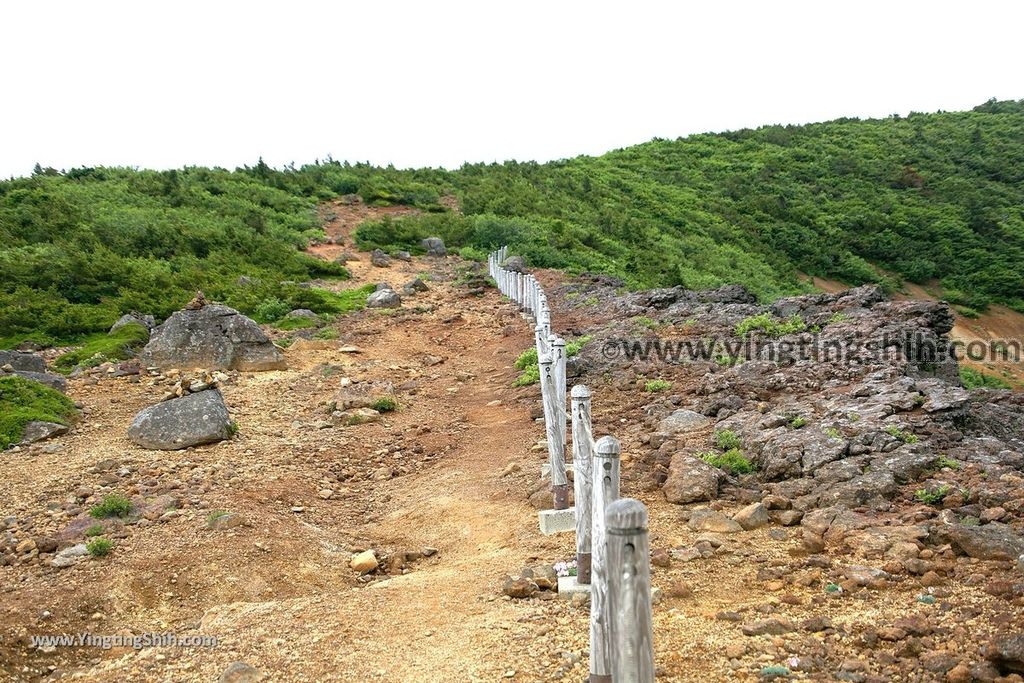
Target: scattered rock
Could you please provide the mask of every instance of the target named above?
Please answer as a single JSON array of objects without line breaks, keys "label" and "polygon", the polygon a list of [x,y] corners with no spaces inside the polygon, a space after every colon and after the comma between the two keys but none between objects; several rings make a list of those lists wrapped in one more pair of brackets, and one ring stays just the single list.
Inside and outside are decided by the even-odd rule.
[{"label": "scattered rock", "polygon": [[380,249],[374,249],[371,253],[371,264],[376,267],[388,267],[391,265],[392,261],[390,257]]},{"label": "scattered rock", "polygon": [[401,296],[393,290],[389,288],[379,290],[372,293],[367,297],[366,304],[368,308],[396,308],[401,306]]},{"label": "scattered rock", "polygon": [[78,563],[89,554],[86,545],[83,543],[70,546],[60,551],[51,561],[51,565],[56,568],[66,568]]},{"label": "scattered rock", "polygon": [[737,522],[720,512],[714,510],[704,509],[692,510],[688,524],[689,528],[698,531],[707,531],[717,533],[737,533],[743,531],[743,527]]},{"label": "scattered rock", "polygon": [[657,431],[671,435],[682,432],[700,429],[709,425],[710,421],[706,416],[688,409],[678,409],[661,421]]},{"label": "scattered rock", "polygon": [[511,598],[522,599],[533,597],[539,590],[539,586],[531,579],[522,577],[508,577],[505,582],[503,588],[503,593]]},{"label": "scattered rock", "polygon": [[669,502],[681,504],[696,502],[710,501],[717,497],[720,484],[724,478],[724,473],[719,469],[710,465],[699,458],[678,451],[672,458],[669,468],[669,473],[662,489],[665,496]]},{"label": "scattered rock", "polygon": [[752,503],[735,513],[732,519],[738,523],[745,530],[753,530],[768,525],[770,522],[768,511],[762,503]]},{"label": "scattered rock", "polygon": [[790,622],[785,620],[772,618],[743,625],[741,630],[744,635],[749,636],[772,635],[782,635],[794,631],[796,627]]},{"label": "scattered rock", "polygon": [[985,657],[1003,673],[1011,673],[1024,674],[1024,633],[1017,633],[1012,635],[1000,634],[991,641],[985,651]]},{"label": "scattered rock", "polygon": [[351,568],[357,571],[361,574],[366,574],[378,568],[379,562],[374,551],[371,549],[362,552],[353,556],[350,562]]},{"label": "scattered rock", "polygon": [[234,662],[223,671],[219,679],[219,683],[258,683],[264,679],[263,674],[250,665],[243,662]]},{"label": "scattered rock", "polygon": [[36,442],[67,433],[69,429],[68,426],[56,423],[41,421],[31,421],[24,426],[23,433],[22,444],[27,444]]}]

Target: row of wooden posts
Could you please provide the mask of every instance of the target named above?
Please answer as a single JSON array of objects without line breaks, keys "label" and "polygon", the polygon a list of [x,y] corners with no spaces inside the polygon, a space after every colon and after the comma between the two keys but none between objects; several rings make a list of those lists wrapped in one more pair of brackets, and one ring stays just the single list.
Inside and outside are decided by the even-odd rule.
[{"label": "row of wooden posts", "polygon": [[[571,388],[571,414],[577,562],[576,585],[590,587],[590,683],[653,683],[654,677],[650,569],[647,508],[638,500],[619,497],[620,443],[614,436],[605,436],[593,442],[591,418],[591,391],[582,384]],[[566,360],[565,341],[551,332],[551,317],[545,294],[535,276],[502,267],[508,257],[508,246],[489,254],[489,272],[501,292],[535,320],[535,332],[554,507],[556,511],[569,509],[566,457]]]}]

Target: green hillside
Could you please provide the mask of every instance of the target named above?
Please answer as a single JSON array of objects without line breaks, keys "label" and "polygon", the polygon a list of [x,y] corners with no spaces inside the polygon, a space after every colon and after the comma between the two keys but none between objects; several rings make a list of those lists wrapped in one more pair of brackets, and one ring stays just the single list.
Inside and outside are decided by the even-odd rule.
[{"label": "green hillside", "polygon": [[[297,305],[329,313],[333,302],[325,293],[288,284],[316,277],[345,277],[345,269],[306,257],[297,250],[317,233],[314,204],[341,194],[358,193],[369,203],[410,203],[428,210],[420,217],[363,225],[358,234],[363,246],[417,248],[420,237],[438,233],[469,257],[506,242],[536,265],[617,273],[634,286],[745,284],[766,299],[807,289],[797,271],[858,283],[881,280],[880,269],[917,283],[939,278],[950,300],[977,308],[996,301],[1024,311],[1024,102],[992,102],[970,112],[923,114],[875,120],[848,119],[802,126],[775,126],[646,143],[600,156],[550,162],[465,165],[457,171],[396,169],[328,162],[275,171],[262,164],[234,171],[194,168],[163,172],[102,168],[58,172],[40,168],[32,177],[0,182],[0,343],[9,345],[29,336],[49,343],[103,330],[123,312],[135,309],[163,317],[186,302],[197,288],[252,315]],[[462,215],[445,211],[438,199],[453,193],[461,202]]]}]

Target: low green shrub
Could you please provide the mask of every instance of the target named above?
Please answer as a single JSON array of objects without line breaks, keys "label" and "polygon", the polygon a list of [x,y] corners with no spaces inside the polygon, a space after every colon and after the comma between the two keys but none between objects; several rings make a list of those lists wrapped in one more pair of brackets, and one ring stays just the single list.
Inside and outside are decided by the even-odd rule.
[{"label": "low green shrub", "polygon": [[393,397],[382,397],[375,400],[369,407],[381,413],[392,412],[398,409],[398,403]]},{"label": "low green shrub", "polygon": [[891,436],[899,440],[905,444],[913,444],[919,442],[919,437],[912,433],[901,430],[897,425],[891,425],[883,430]]},{"label": "low green shrub", "polygon": [[738,336],[745,336],[752,332],[758,331],[770,337],[779,337],[790,334],[801,332],[807,329],[807,325],[798,314],[785,319],[776,319],[767,312],[756,316],[748,317],[736,325],[735,331]]},{"label": "low green shrub", "polygon": [[124,496],[116,493],[105,496],[101,502],[90,509],[90,515],[95,518],[101,519],[105,518],[118,517],[124,518],[128,516],[133,508],[130,500]]},{"label": "low green shrub", "polygon": [[301,329],[306,329],[318,326],[321,321],[317,318],[312,318],[300,316],[294,316],[292,317],[285,317],[272,324],[276,328],[285,331],[291,331]]},{"label": "low green shrub", "polygon": [[947,496],[951,491],[951,486],[943,484],[937,487],[930,489],[923,488],[916,490],[914,495],[915,499],[922,503],[930,505],[939,505]]},{"label": "low green shrub", "polygon": [[734,449],[739,449],[742,445],[739,437],[733,430],[716,430],[713,436],[714,443],[720,450],[727,451]]},{"label": "low green shrub", "polygon": [[645,383],[644,390],[647,392],[657,392],[666,390],[672,388],[672,383],[668,381],[660,379],[655,379],[653,380],[649,380]]},{"label": "low green shrub", "polygon": [[94,557],[104,557],[110,554],[114,547],[114,542],[109,539],[98,537],[89,540],[86,544],[86,548],[89,554]]},{"label": "low green shrub", "polygon": [[[541,381],[536,347],[531,347],[521,353],[514,363],[514,367],[522,372],[520,376],[513,382],[513,386],[527,386]],[[565,348],[566,358],[575,357],[592,338],[586,335],[567,343]]]},{"label": "low green shrub", "polygon": [[745,474],[755,471],[755,467],[751,461],[743,455],[742,451],[736,447],[723,453],[713,452],[708,452],[699,454],[700,458],[709,464],[725,471],[733,475]]}]

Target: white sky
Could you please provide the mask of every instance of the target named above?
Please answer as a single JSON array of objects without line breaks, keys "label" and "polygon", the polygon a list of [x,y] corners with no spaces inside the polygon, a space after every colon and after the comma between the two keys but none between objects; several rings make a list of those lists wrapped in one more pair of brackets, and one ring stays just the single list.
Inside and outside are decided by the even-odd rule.
[{"label": "white sky", "polygon": [[28,0],[0,5],[0,177],[28,174],[35,162],[54,167],[121,165],[160,168],[200,165],[239,166],[261,157],[274,166],[326,157],[400,166],[459,166],[463,161],[544,160],[601,152],[657,138],[753,126],[924,111],[967,109],[990,98],[1024,99],[1020,38],[1024,5],[1013,0],[956,2],[788,2],[782,1],[620,2],[403,2],[367,0],[358,3],[185,1],[75,2]]}]

